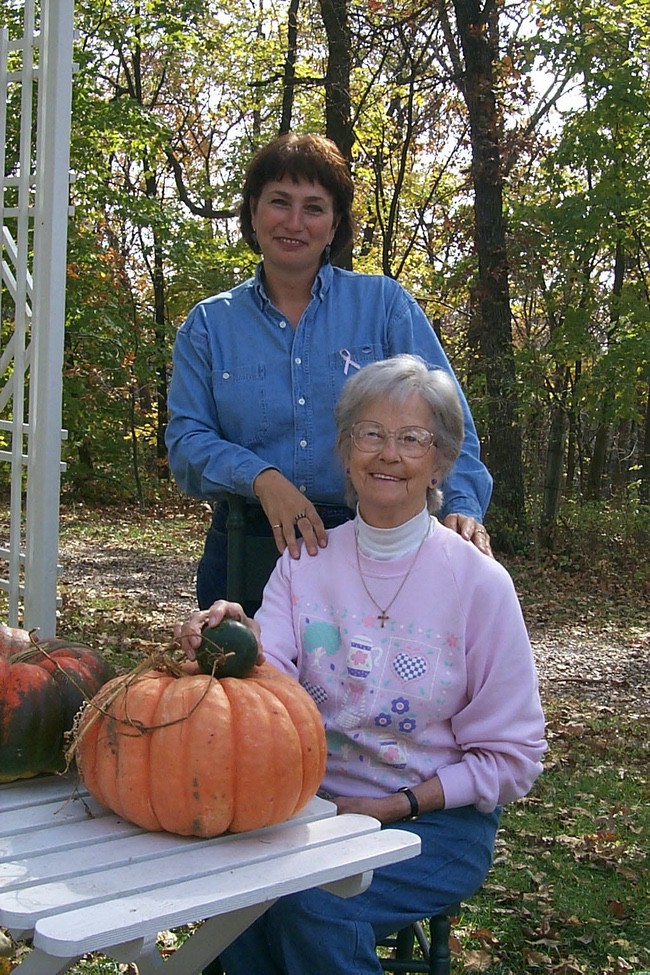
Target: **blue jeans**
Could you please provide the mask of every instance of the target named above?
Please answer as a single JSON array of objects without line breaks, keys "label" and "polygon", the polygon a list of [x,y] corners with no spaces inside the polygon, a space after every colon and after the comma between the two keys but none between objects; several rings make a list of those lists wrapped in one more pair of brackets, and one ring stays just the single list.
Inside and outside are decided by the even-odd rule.
[{"label": "blue jeans", "polygon": [[376,942],[412,922],[441,913],[458,901],[471,897],[481,886],[491,865],[494,841],[500,818],[500,809],[490,814],[479,813],[473,806],[422,814],[417,820],[392,824],[390,828],[401,828],[417,833],[422,840],[422,852],[418,857],[377,869],[369,888],[363,893],[345,900],[318,888],[283,897],[221,954],[221,961],[227,975],[362,975],[380,975],[382,970],[376,954]]},{"label": "blue jeans", "polygon": [[[226,597],[227,587],[227,541],[226,524],[228,511],[226,502],[220,502],[214,505],[212,524],[206,536],[204,551],[198,565],[196,586],[199,609],[207,609],[215,600]],[[354,512],[344,507],[316,506],[327,530],[354,517]],[[272,536],[272,531],[265,515],[259,504],[251,503],[248,507],[247,521],[255,535]],[[256,605],[244,607],[250,616],[257,609]]]}]

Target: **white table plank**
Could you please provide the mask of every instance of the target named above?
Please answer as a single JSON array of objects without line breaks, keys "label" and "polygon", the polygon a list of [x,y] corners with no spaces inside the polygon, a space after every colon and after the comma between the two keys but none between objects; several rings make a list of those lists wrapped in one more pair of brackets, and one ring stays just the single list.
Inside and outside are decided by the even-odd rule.
[{"label": "white table plank", "polygon": [[[86,874],[101,874],[110,882],[106,872],[121,867],[128,867],[128,872],[137,878],[138,873],[130,867],[139,863],[145,871],[148,861],[155,860],[161,864],[166,857],[182,856],[182,864],[170,863],[169,869],[177,880],[179,871],[191,876],[197,874],[208,855],[206,851],[218,848],[219,863],[226,869],[241,856],[265,859],[269,854],[268,836],[280,826],[246,834],[244,847],[241,838],[234,834],[208,839],[184,837],[168,833],[149,833],[138,830],[132,834],[105,835],[100,842],[87,842],[90,823],[84,828],[84,844],[79,846],[79,832],[76,833],[77,846],[72,857],[68,849],[60,849],[54,844],[55,849],[0,861],[0,891],[15,890],[74,877],[77,890],[85,889],[77,881]],[[295,832],[283,835],[283,848],[294,849],[305,841],[306,833],[297,826],[306,827],[308,820],[297,822]],[[126,889],[123,877],[117,877],[111,891]],[[226,846],[237,843],[237,853],[228,857],[225,852]],[[255,838],[261,835],[264,839],[255,846]],[[159,876],[157,872],[154,881],[159,883]],[[335,827],[332,831],[336,836],[339,832]],[[94,879],[89,888],[95,889]],[[162,879],[165,883],[168,878],[166,874]],[[281,825],[286,832],[287,823]],[[136,880],[136,886],[140,888],[140,881]]]},{"label": "white table plank", "polygon": [[[2,804],[0,808],[5,809],[19,808],[23,806],[32,806],[57,799],[64,800],[70,797],[78,784],[78,778],[75,774],[59,775],[52,774],[23,779],[2,785],[0,794]],[[82,786],[80,791],[85,791]]]},{"label": "white table plank", "polygon": [[[69,786],[65,793],[51,795],[47,802],[38,802],[32,807],[21,807],[5,808],[5,785],[0,790],[0,862],[49,850],[63,850],[86,843],[96,843],[116,837],[145,834],[146,830],[114,815],[111,811],[100,805],[86,793],[79,793],[72,801]],[[311,801],[293,817],[292,821],[308,822],[336,814],[336,808],[332,803],[314,796]],[[184,842],[193,838],[181,838]],[[154,835],[175,835],[159,833]]]},{"label": "white table plank", "polygon": [[[67,824],[38,829],[0,837],[0,864],[12,860],[39,855],[49,851],[69,851],[79,846],[80,827],[78,820]],[[93,845],[120,838],[142,834],[143,830],[135,825],[108,815],[103,815],[98,818],[90,818],[83,824],[83,844]]]},{"label": "white table plank", "polygon": [[3,891],[0,903],[5,926],[24,928],[27,921],[87,904],[101,902],[142,890],[163,888],[188,878],[221,876],[237,868],[242,863],[263,865],[274,857],[282,857],[296,849],[313,850],[348,837],[357,837],[378,828],[377,821],[365,816],[347,816],[343,822],[340,817],[333,817],[313,823],[288,823],[281,829],[235,835],[231,834],[212,840],[167,840],[170,847],[159,856],[155,853],[165,842],[167,834],[143,834],[131,838],[133,861],[122,844],[122,863],[99,871],[77,874],[76,857],[69,859],[67,875],[59,880],[49,881],[47,871],[47,858],[35,861],[41,865],[40,873],[31,878],[31,861],[27,860],[24,874],[17,866],[16,889],[9,886]]},{"label": "white table plank", "polygon": [[5,837],[18,835],[71,822],[76,823],[89,819],[111,815],[109,811],[100,805],[88,795],[73,799],[69,796],[51,798],[47,801],[30,806],[11,808],[4,808],[4,795],[0,792],[0,843]]},{"label": "white table plank", "polygon": [[159,889],[131,895],[112,902],[109,910],[105,903],[68,911],[52,917],[43,917],[36,923],[34,944],[51,954],[59,957],[81,952],[107,949],[118,942],[154,934],[159,930],[181,926],[196,919],[197,904],[204,917],[245,908],[253,903],[267,903],[279,897],[310,887],[320,886],[350,875],[351,863],[360,876],[370,879],[370,872],[380,866],[417,855],[420,849],[419,837],[402,829],[378,831],[344,839],[311,849],[304,849],[269,860],[263,864],[250,864],[217,876],[205,876],[169,886],[164,893]]},{"label": "white table plank", "polygon": [[[183,852],[193,845],[222,845],[229,840],[228,836],[205,839],[181,836],[165,832],[151,833],[109,814],[104,809],[99,819],[89,818],[56,828],[33,831],[13,837],[0,838],[0,891],[13,886],[29,886],[46,879],[52,881],[72,875],[78,876],[125,864],[135,863]],[[305,824],[325,818],[333,818],[336,812],[334,805],[316,797],[306,807],[288,822]],[[285,828],[285,823],[265,829],[265,834],[279,828]],[[259,830],[246,834],[251,837],[260,834]],[[74,859],[70,855],[70,847],[75,847]],[[47,816],[42,825],[47,824]]]}]

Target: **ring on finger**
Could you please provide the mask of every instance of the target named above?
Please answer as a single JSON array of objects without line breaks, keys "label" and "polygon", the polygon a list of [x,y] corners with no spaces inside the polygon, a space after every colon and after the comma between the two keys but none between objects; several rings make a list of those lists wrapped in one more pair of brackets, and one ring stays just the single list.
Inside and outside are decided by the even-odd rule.
[{"label": "ring on finger", "polygon": [[304,511],[297,514],[294,519],[294,524],[296,524],[302,519],[306,518],[307,516],[306,511],[305,513]]},{"label": "ring on finger", "polygon": [[281,528],[283,526],[279,523],[271,526],[273,530]]}]

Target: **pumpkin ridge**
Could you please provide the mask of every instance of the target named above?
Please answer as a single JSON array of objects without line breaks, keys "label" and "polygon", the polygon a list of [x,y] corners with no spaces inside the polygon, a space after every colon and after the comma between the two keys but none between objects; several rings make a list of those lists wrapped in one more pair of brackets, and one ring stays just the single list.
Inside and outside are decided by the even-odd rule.
[{"label": "pumpkin ridge", "polygon": [[129,730],[124,726],[117,732],[123,736],[117,747],[117,759],[115,767],[115,784],[123,816],[150,831],[159,831],[164,828],[160,822],[151,799],[150,782],[145,772],[150,766],[151,743],[157,721],[157,715],[161,685],[164,693],[176,678],[156,672],[142,674],[138,680],[124,688],[124,692],[116,702],[122,720],[128,722]]},{"label": "pumpkin ridge", "polygon": [[222,682],[233,709],[236,741],[238,745],[238,756],[235,809],[231,830],[237,832],[258,828],[283,821],[295,812],[302,781],[301,757],[298,736],[287,710],[270,691],[253,679],[226,678]]},{"label": "pumpkin ridge", "polygon": [[295,695],[293,679],[266,663],[256,678],[259,684],[268,688],[282,701],[287,708],[294,724],[301,729],[300,740],[302,751],[302,761],[303,777],[301,794],[297,802],[296,811],[304,806],[317,791],[325,774],[327,751],[321,714],[312,699],[306,691],[301,695]]},{"label": "pumpkin ridge", "polygon": [[152,737],[150,761],[150,786],[154,808],[163,828],[186,835],[217,835],[229,829],[234,805],[232,785],[235,749],[230,728],[232,716],[229,702],[219,682],[206,675],[197,675],[176,680],[161,697],[155,716],[158,726]]}]

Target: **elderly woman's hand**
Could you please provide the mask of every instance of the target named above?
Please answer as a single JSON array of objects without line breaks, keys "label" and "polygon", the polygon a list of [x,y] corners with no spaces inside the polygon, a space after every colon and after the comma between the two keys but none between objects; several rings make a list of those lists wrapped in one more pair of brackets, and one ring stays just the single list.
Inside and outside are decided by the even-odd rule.
[{"label": "elderly woman's hand", "polygon": [[331,799],[337,805],[337,814],[354,813],[372,816],[384,825],[396,822],[405,817],[405,811],[403,807],[403,797],[390,795],[381,798],[365,797],[338,797]]},{"label": "elderly woman's hand", "polygon": [[[377,819],[384,825],[411,818],[411,801],[400,791],[381,797],[363,797],[327,796],[319,792],[324,798],[328,798],[336,804],[338,814],[349,813],[357,813],[371,816]],[[420,814],[444,808],[445,802],[443,789],[438,776],[434,774],[432,778],[413,787],[417,794],[416,798]]]},{"label": "elderly woman's hand", "polygon": [[174,637],[189,660],[193,661],[197,650],[201,642],[202,631],[206,626],[215,627],[225,619],[233,619],[247,626],[254,634],[257,640],[259,650],[257,662],[258,665],[264,662],[264,658],[260,640],[260,627],[255,621],[247,616],[240,604],[221,599],[216,601],[206,610],[198,610],[193,612],[187,620],[174,626]]},{"label": "elderly woman's hand", "polygon": [[471,541],[480,551],[493,558],[489,534],[483,525],[472,517],[460,514],[451,514],[445,517],[444,522],[445,526],[458,533],[466,540]]}]

